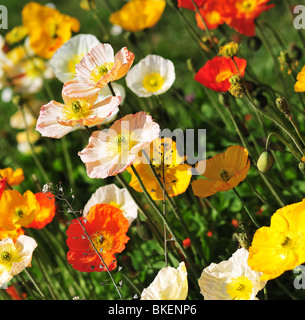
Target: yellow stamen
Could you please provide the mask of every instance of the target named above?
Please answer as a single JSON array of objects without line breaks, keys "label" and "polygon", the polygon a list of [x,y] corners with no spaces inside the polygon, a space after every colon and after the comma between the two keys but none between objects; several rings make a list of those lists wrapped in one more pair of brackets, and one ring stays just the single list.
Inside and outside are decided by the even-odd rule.
[{"label": "yellow stamen", "polygon": [[95,247],[99,252],[104,253],[108,251],[112,248],[113,244],[113,235],[105,231],[101,232],[102,231],[99,231],[92,237],[92,241]]},{"label": "yellow stamen", "polygon": [[253,283],[245,276],[241,276],[236,278],[232,278],[227,284],[227,292],[233,300],[249,300],[251,296],[253,288]]},{"label": "yellow stamen", "polygon": [[72,102],[67,105],[64,106],[63,110],[63,114],[66,119],[71,120],[76,120],[86,118],[90,113],[90,103],[87,102],[83,100],[78,100]]},{"label": "yellow stamen", "polygon": [[91,76],[92,81],[96,83],[101,79],[101,77],[109,73],[109,71],[113,68],[114,64],[113,62],[107,62],[109,63],[105,63],[102,65],[97,67],[92,71],[90,76]]},{"label": "yellow stamen", "polygon": [[0,266],[4,267],[8,273],[11,269],[14,262],[21,262],[23,258],[23,257],[20,253],[15,247],[14,244],[8,243],[10,244],[3,245],[0,249]]},{"label": "yellow stamen", "polygon": [[155,92],[160,90],[163,86],[164,82],[164,78],[158,73],[152,73],[150,74],[145,76],[143,80],[143,85],[146,90],[150,92]]},{"label": "yellow stamen", "polygon": [[255,9],[257,1],[251,0],[244,0],[242,1],[238,1],[236,4],[236,8],[240,11],[245,13],[249,13],[253,11]]}]

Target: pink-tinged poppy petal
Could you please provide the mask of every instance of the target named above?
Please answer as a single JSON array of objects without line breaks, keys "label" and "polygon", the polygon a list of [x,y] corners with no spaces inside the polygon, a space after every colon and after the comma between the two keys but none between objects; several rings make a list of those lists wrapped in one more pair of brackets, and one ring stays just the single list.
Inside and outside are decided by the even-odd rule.
[{"label": "pink-tinged poppy petal", "polygon": [[102,88],[108,83],[113,81],[117,79],[117,76],[119,71],[122,66],[122,62],[120,60],[116,60],[112,69],[106,74],[102,76],[101,77],[99,81],[96,84],[97,87]]},{"label": "pink-tinged poppy petal", "polygon": [[71,97],[74,99],[83,98],[87,99],[91,99],[93,100],[98,94],[100,90],[100,88],[98,88],[84,81],[72,80],[73,81],[66,82],[63,87],[62,94],[62,96],[66,98],[64,99],[69,99],[66,97]]},{"label": "pink-tinged poppy petal", "polygon": [[116,80],[120,79],[121,78],[126,75],[132,65],[135,58],[135,55],[125,47],[118,51],[114,58],[116,62],[116,60],[120,60],[122,63],[122,65],[119,70],[117,75]]},{"label": "pink-tinged poppy petal", "polygon": [[36,129],[43,137],[57,138],[57,139],[62,137],[71,131],[72,127],[60,125],[57,120],[62,116],[62,112],[64,105],[53,100],[41,108],[39,117],[37,122]]},{"label": "pink-tinged poppy petal", "polygon": [[151,116],[149,116],[144,112],[140,112],[136,114],[128,115],[117,121],[111,126],[107,132],[103,131],[97,131],[93,133],[89,140],[89,145],[84,149],[78,153],[82,161],[86,164],[87,174],[92,178],[104,178],[115,175],[118,173],[122,172],[135,161],[138,152],[143,149],[159,136],[160,130],[159,125],[152,120]]}]

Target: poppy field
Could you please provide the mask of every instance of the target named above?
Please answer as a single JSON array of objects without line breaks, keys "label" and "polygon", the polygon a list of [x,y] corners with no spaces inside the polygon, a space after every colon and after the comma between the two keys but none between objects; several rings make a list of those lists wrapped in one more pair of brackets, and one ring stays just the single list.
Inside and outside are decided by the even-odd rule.
[{"label": "poppy field", "polygon": [[6,1],[0,9],[0,300],[301,300],[305,298],[305,97],[305,5],[295,0],[124,0]]}]

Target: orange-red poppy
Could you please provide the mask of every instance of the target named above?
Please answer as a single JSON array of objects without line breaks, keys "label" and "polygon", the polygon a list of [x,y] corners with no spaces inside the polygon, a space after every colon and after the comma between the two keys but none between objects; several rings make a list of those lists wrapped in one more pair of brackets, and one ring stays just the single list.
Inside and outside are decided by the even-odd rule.
[{"label": "orange-red poppy", "polygon": [[[91,208],[87,216],[72,220],[67,231],[67,244],[70,250],[67,254],[68,261],[72,266],[75,269],[82,272],[97,272],[106,271],[105,263],[110,271],[115,269],[117,265],[115,254],[123,251],[129,238],[126,234],[129,226],[128,220],[124,217],[123,212],[119,209],[113,206],[106,204],[97,204]],[[87,233],[90,237],[91,243],[83,229],[80,223],[80,220]],[[96,252],[96,249],[99,253],[99,256]]]},{"label": "orange-red poppy", "polygon": [[231,76],[239,73],[242,77],[244,76],[247,62],[245,59],[234,57],[234,60],[238,68],[238,71],[232,59],[230,58],[217,56],[210,60],[199,70],[195,76],[195,80],[199,82],[208,88],[220,92],[225,92],[229,90],[231,84],[230,84],[229,80]]},{"label": "orange-red poppy", "polygon": [[224,153],[218,154],[210,159],[206,160],[206,169],[202,176],[207,179],[199,179],[192,182],[192,188],[195,195],[199,197],[208,197],[220,191],[226,191],[232,189],[245,179],[250,167],[250,162],[248,158],[248,151],[244,147],[236,145],[238,146],[230,146]]},{"label": "orange-red poppy", "polygon": [[8,168],[0,169],[0,179],[2,178],[6,178],[6,180],[7,184],[11,186],[15,185],[19,185],[20,183],[24,181],[25,177],[24,176],[23,170],[20,168],[16,168],[18,169],[14,170],[10,167],[6,167]]},{"label": "orange-red poppy", "polygon": [[56,211],[55,198],[53,194],[40,192],[35,194],[36,200],[38,201],[39,205],[36,211],[35,217],[31,224],[27,225],[26,227],[28,228],[41,229],[44,227],[53,220]]},{"label": "orange-red poppy", "polygon": [[2,195],[6,187],[6,182],[7,178],[2,178],[4,179],[0,179],[0,201],[2,196]]}]

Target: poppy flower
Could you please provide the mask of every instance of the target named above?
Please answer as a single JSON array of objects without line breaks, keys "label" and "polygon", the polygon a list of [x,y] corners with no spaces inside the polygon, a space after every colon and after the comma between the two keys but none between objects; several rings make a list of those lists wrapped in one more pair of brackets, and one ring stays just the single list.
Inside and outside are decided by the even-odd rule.
[{"label": "poppy flower", "polygon": [[218,192],[230,190],[235,187],[246,178],[248,172],[250,167],[250,161],[248,158],[248,151],[244,147],[238,146],[230,146],[225,152],[217,155],[205,161],[206,171],[201,175],[207,179],[199,179],[192,182],[192,188],[195,195],[199,197],[208,197]]},{"label": "poppy flower", "polygon": [[[176,142],[169,138],[157,138],[144,150],[150,158],[150,162],[153,166],[157,175],[158,175],[162,184],[165,179],[165,189],[170,197],[176,196],[186,191],[186,190],[189,185],[192,175],[191,170],[191,166],[185,163],[184,162],[184,158],[179,155],[177,149]],[[147,161],[138,161],[133,164],[140,177],[145,187],[154,200],[163,200],[163,189],[159,184]],[[132,176],[129,185],[138,192],[143,192],[142,188],[132,170],[128,167],[128,171]]]},{"label": "poppy flower", "polygon": [[304,65],[302,69],[298,74],[296,80],[297,78],[297,80],[294,86],[294,91],[297,92],[304,92],[305,90],[305,67]]},{"label": "poppy flower", "polygon": [[25,5],[22,11],[22,18],[23,26],[27,28],[29,35],[30,46],[36,54],[38,56],[46,59],[50,59],[56,50],[68,40],[71,38],[72,32],[78,32],[80,28],[80,24],[77,19],[60,13],[59,11],[48,6],[44,6],[35,2],[30,2]]},{"label": "poppy flower", "polygon": [[126,77],[126,83],[129,89],[131,89],[134,93],[140,97],[149,97],[153,95],[159,95],[164,93],[171,87],[175,80],[175,71],[174,64],[169,60],[157,55],[148,55],[137,64],[131,68]]},{"label": "poppy flower", "polygon": [[169,267],[162,268],[158,273],[154,280],[148,287],[143,290],[141,296],[141,300],[183,300],[187,299],[188,289],[187,270],[184,262],[181,262],[177,268]]},{"label": "poppy flower", "polygon": [[227,12],[222,14],[225,16],[226,24],[238,32],[247,36],[255,36],[255,19],[259,17],[261,13],[270,9],[274,7],[274,4],[268,5],[266,4],[271,0],[227,0],[223,1],[221,0],[225,8],[231,8]]},{"label": "poppy flower", "polygon": [[[72,266],[75,269],[82,272],[97,272],[106,271],[105,263],[110,272],[115,269],[117,265],[115,254],[123,251],[129,238],[126,234],[129,226],[128,220],[124,216],[121,210],[113,206],[106,204],[97,204],[91,208],[87,216],[72,220],[67,231],[67,244],[69,248],[69,252],[67,254],[68,261]],[[85,234],[79,220],[82,222],[93,244],[93,246]],[[103,263],[94,248],[96,248],[103,260]]]},{"label": "poppy flower", "polygon": [[23,171],[21,168],[16,168],[18,169],[14,170],[10,167],[6,167],[8,168],[0,169],[0,178],[4,179],[4,178],[6,179],[6,183],[11,186],[21,184],[24,180],[25,179]]},{"label": "poppy flower", "polygon": [[20,235],[15,243],[9,238],[4,239],[0,241],[0,287],[5,283],[9,281],[16,275],[23,271],[26,267],[31,266],[32,255],[37,245],[36,241],[32,238],[24,235]]},{"label": "poppy flower", "polygon": [[60,81],[64,83],[70,81],[74,79],[75,69],[75,65],[79,63],[82,58],[96,45],[99,44],[99,40],[93,35],[89,34],[79,34],[71,38],[55,51],[50,61],[50,65],[55,75]]},{"label": "poppy flower", "polygon": [[162,0],[132,0],[123,5],[121,9],[112,13],[109,20],[113,25],[118,25],[123,29],[128,31],[135,32],[143,30],[148,28],[152,28],[160,19],[164,11],[166,5],[166,1]]},{"label": "poppy flower", "polygon": [[54,195],[50,193],[48,193],[40,192],[35,194],[35,196],[39,205],[36,211],[36,213],[34,219],[29,225],[25,226],[25,227],[29,228],[40,229],[44,228],[46,225],[52,221],[55,215],[56,210],[55,199]]},{"label": "poppy flower", "polygon": [[199,279],[198,283],[202,294],[205,300],[255,300],[257,293],[265,287],[267,281],[262,281],[260,278],[262,273],[252,270],[247,263],[249,253],[245,248],[240,248],[227,260],[225,260],[217,264],[213,263],[204,269]]},{"label": "poppy flower", "polygon": [[78,153],[81,159],[86,165],[87,173],[90,178],[104,178],[115,175],[123,171],[135,161],[137,154],[159,136],[160,129],[159,125],[153,121],[151,117],[144,112],[138,112],[138,113],[125,116],[120,119],[115,121],[113,125],[107,130],[97,131],[93,132],[89,140],[88,146]]},{"label": "poppy flower", "polygon": [[218,92],[224,92],[228,91],[231,85],[229,80],[231,76],[238,74],[238,70],[239,70],[241,76],[244,77],[247,62],[245,59],[241,59],[236,57],[233,58],[236,63],[239,69],[237,70],[235,65],[231,58],[225,57],[221,57],[217,56],[210,60],[199,70],[195,76],[195,80],[199,82],[208,88]]},{"label": "poppy flower", "polygon": [[67,96],[62,94],[64,104],[58,102],[53,100],[41,108],[39,117],[36,126],[36,130],[40,132],[42,136],[59,139],[73,130],[81,127],[82,126],[92,126],[100,123],[114,112],[118,107],[122,97],[109,97],[97,103],[96,104],[97,95],[82,97],[76,96]]},{"label": "poppy flower", "polygon": [[124,216],[129,222],[131,224],[137,216],[137,212],[138,208],[136,204],[130,195],[126,188],[119,189],[115,184],[109,184],[99,188],[94,192],[85,206],[83,212],[83,217],[87,216],[87,215],[90,210],[90,208],[97,204],[108,204],[118,208],[123,212]]},{"label": "poppy flower", "polygon": [[114,55],[113,47],[109,44],[100,43],[95,46],[81,59],[79,63],[75,65],[75,80],[66,82],[63,88],[63,94],[68,96],[72,95],[76,95],[80,97],[90,95],[95,95],[106,85],[110,82],[117,80],[125,76],[132,64],[135,56],[132,52],[128,51],[126,47],[123,48]]},{"label": "poppy flower", "polygon": [[197,26],[203,30],[205,30],[205,26],[203,22],[203,19],[206,25],[209,30],[215,29],[220,25],[225,24],[226,20],[223,14],[223,11],[225,7],[223,5],[220,1],[207,1],[203,7],[199,7],[199,12],[196,12],[195,17],[197,22]]},{"label": "poppy flower", "polygon": [[28,190],[22,195],[19,191],[15,190],[4,190],[0,203],[0,227],[8,230],[12,230],[29,225],[34,219],[38,205],[35,195],[29,190]]},{"label": "poppy flower", "polygon": [[292,204],[279,209],[272,215],[270,227],[265,226],[260,228],[255,232],[252,243],[249,249],[249,254],[248,263],[251,268],[262,273],[261,280],[270,280],[278,277],[286,271],[291,270],[305,262],[305,198],[300,202]]},{"label": "poppy flower", "polygon": [[0,179],[0,201],[2,196],[2,195],[6,187],[6,182],[7,178],[4,178]]},{"label": "poppy flower", "polygon": [[[192,10],[196,10],[196,9],[192,1],[190,0],[178,0],[178,7],[187,9]],[[203,5],[209,0],[194,0],[194,1],[198,7],[199,8],[203,7]]]}]

